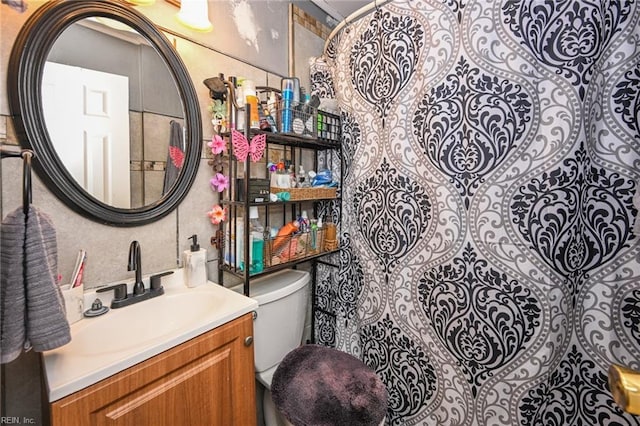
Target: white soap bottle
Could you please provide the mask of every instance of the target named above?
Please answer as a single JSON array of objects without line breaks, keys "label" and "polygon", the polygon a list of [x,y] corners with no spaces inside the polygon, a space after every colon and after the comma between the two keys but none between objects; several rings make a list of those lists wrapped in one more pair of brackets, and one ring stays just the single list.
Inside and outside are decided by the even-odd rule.
[{"label": "white soap bottle", "polygon": [[192,243],[190,249],[185,251],[183,256],[185,272],[185,282],[186,286],[191,288],[199,286],[207,282],[207,276],[206,261],[207,253],[206,249],[201,249],[198,243],[197,236],[195,234],[188,238],[192,240]]}]

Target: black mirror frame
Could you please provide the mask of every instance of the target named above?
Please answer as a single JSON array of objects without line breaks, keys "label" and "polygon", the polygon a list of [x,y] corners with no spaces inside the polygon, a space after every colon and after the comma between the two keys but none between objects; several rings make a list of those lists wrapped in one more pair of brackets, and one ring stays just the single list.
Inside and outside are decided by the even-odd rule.
[{"label": "black mirror frame", "polygon": [[[11,52],[8,71],[8,93],[11,112],[17,135],[22,146],[33,150],[35,154],[33,165],[40,178],[51,191],[70,208],[83,216],[103,224],[118,226],[138,226],[153,222],[169,214],[183,200],[196,177],[202,149],[202,124],[197,96],[191,79],[184,64],[167,39],[146,17],[122,2],[91,0],[54,0],[43,5],[32,14],[21,29]],[[168,66],[176,82],[185,113],[186,149],[183,166],[177,180],[168,193],[155,203],[139,208],[126,209],[111,206],[98,200],[86,192],[69,173],[56,153],[45,124],[41,96],[42,79],[45,62],[52,46],[63,31],[72,24],[82,19],[96,16],[114,19],[131,26],[149,41]]]}]

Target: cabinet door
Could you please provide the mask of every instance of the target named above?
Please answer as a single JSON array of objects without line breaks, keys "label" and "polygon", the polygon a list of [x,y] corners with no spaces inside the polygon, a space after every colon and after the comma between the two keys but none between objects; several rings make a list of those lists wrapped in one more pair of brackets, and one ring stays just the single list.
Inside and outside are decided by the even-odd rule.
[{"label": "cabinet door", "polygon": [[245,338],[252,335],[252,315],[248,314],[232,322],[193,339],[89,387],[53,403],[51,407],[52,426],[87,426],[91,425],[130,426],[208,426],[225,425],[252,426],[256,423],[253,345],[245,346]]}]

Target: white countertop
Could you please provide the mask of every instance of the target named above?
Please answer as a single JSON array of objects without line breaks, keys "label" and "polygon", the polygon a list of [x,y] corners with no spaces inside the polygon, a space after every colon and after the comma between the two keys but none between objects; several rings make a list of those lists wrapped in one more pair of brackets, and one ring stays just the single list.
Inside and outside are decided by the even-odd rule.
[{"label": "white countertop", "polygon": [[[71,394],[175,346],[257,309],[257,301],[211,282],[191,290],[182,284],[182,269],[177,269],[174,274],[162,278],[165,294],[130,306],[114,309],[99,317],[83,319],[71,325],[72,340],[69,344],[43,354],[49,401],[52,402]],[[196,295],[198,306],[191,310],[187,308],[181,311],[172,307]],[[96,298],[95,288],[85,293],[85,311]],[[113,292],[97,294],[105,306],[109,306]],[[158,336],[154,336],[154,330],[161,330]],[[210,308],[202,301],[211,304]]]}]

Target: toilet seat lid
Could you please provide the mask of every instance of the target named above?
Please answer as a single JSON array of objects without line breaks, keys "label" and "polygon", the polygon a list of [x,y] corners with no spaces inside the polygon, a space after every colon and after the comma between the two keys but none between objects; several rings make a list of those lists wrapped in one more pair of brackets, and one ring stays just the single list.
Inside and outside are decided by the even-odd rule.
[{"label": "toilet seat lid", "polygon": [[261,372],[256,372],[256,377],[268,390],[269,388],[270,390],[273,377],[274,374],[278,366],[278,364],[276,364],[276,365],[268,369]]},{"label": "toilet seat lid", "polygon": [[[303,288],[310,282],[310,274],[305,271],[287,269],[251,280],[250,291],[249,297],[253,298],[261,305],[269,303],[275,300],[278,300],[290,295]],[[243,293],[243,286],[234,287],[239,293]]]}]

